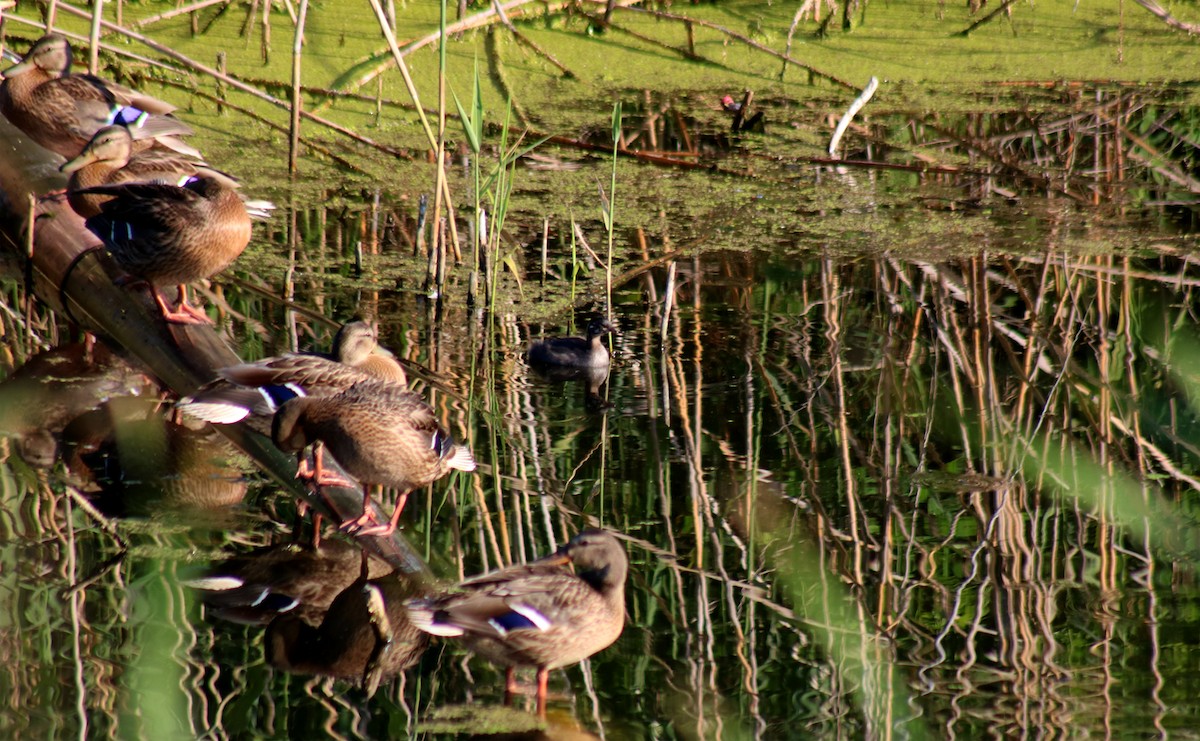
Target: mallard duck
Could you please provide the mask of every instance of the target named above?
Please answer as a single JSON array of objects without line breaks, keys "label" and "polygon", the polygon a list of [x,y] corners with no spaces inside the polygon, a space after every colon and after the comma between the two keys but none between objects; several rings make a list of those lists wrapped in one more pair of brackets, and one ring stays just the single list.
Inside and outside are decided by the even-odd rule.
[{"label": "mallard duck", "polygon": [[[440,479],[452,470],[473,471],[476,465],[467,446],[456,444],[452,436],[439,423],[432,408],[421,396],[393,383],[371,380],[357,383],[342,391],[326,396],[301,395],[284,403],[275,416],[272,429],[273,440],[283,451],[300,452],[310,444],[321,443],[345,471],[360,481],[363,488],[363,512],[360,517],[344,524],[343,528],[361,535],[387,536],[393,533],[410,492]],[[400,491],[398,502],[388,523],[376,524],[369,506],[370,484],[379,484]],[[317,484],[347,484],[335,476],[327,476],[315,454],[313,477]]]},{"label": "mallard duck", "polygon": [[[410,601],[408,614],[415,626],[433,635],[462,638],[469,649],[506,668],[506,692],[515,692],[514,667],[536,666],[538,711],[543,712],[549,670],[576,663],[611,645],[622,632],[625,618],[624,585],[628,568],[627,556],[617,539],[609,532],[590,530],[577,535],[554,554],[532,562],[495,571],[461,583],[453,593]],[[574,574],[566,566],[574,565]]]},{"label": "mallard duck", "polygon": [[290,353],[224,368],[218,371],[220,377],[179,402],[178,407],[189,415],[214,424],[232,424],[251,418],[258,430],[270,435],[270,420],[282,404],[298,395],[319,396],[337,393],[361,381],[380,380],[395,383],[402,387],[408,382],[404,370],[389,351],[378,346],[375,329],[364,321],[354,321],[346,324],[335,334],[331,353]]},{"label": "mallard duck", "polygon": [[[67,189],[68,202],[81,217],[89,218],[100,213],[102,205],[115,196],[83,191],[96,186],[129,182],[151,182],[183,186],[191,178],[202,175],[210,177],[229,188],[238,188],[240,184],[237,180],[200,162],[163,149],[145,149],[135,154],[133,136],[125,126],[114,125],[100,128],[79,155],[60,166],[59,171],[70,174]],[[267,202],[252,202],[256,210],[248,213],[253,217],[265,217]]]},{"label": "mallard duck", "polygon": [[175,106],[90,75],[69,73],[72,61],[71,47],[66,38],[56,34],[49,34],[36,41],[21,62],[4,71],[5,80],[0,85],[0,111],[15,125],[40,145],[69,159],[77,156],[98,129],[111,124],[119,124],[129,127],[135,140],[159,138],[162,143],[195,156],[200,154],[173,137],[192,133],[189,127],[168,115]]},{"label": "mallard duck", "polygon": [[[187,303],[186,283],[218,274],[245,250],[251,235],[251,222],[245,206],[237,193],[213,177],[197,175],[181,186],[159,183],[126,183],[102,185],[78,190],[78,194],[112,197],[101,206],[100,213],[86,220],[88,228],[101,239],[120,266],[137,278],[148,282],[166,321],[184,324],[211,323],[205,314]],[[177,307],[170,307],[154,287],[161,284],[177,284],[179,292]]]},{"label": "mallard duck", "polygon": [[343,325],[334,337],[332,358],[346,365],[359,370],[373,377],[402,385],[408,384],[406,373],[393,354],[378,344],[377,329],[372,325],[363,321],[355,321]]},{"label": "mallard duck", "polygon": [[610,362],[610,354],[602,339],[606,335],[616,331],[616,327],[607,319],[597,316],[588,323],[586,339],[577,337],[551,338],[533,343],[527,352],[526,357],[531,364],[549,366],[581,368],[594,368],[607,367]]}]

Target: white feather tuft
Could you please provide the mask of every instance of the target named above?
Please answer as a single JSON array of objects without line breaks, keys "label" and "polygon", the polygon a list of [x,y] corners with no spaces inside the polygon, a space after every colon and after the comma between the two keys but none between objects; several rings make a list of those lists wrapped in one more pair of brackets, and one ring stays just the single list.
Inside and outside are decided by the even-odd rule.
[{"label": "white feather tuft", "polygon": [[213,424],[232,424],[242,421],[250,414],[250,410],[238,405],[215,402],[196,401],[189,398],[180,401],[177,406],[187,415]]},{"label": "white feather tuft", "polygon": [[412,625],[418,629],[429,634],[442,637],[455,637],[463,635],[465,631],[457,625],[441,623],[436,622],[434,610],[420,603],[410,602],[408,606],[408,616]]},{"label": "white feather tuft", "polygon": [[458,445],[446,460],[447,465],[451,468],[468,472],[476,470],[476,463],[468,447],[464,445]]},{"label": "white feather tuft", "polygon": [[540,631],[545,631],[551,628],[553,624],[551,620],[538,610],[528,605],[519,603],[510,605],[511,610],[524,617],[534,624]]},{"label": "white feather tuft", "polygon": [[242,587],[245,583],[243,579],[235,576],[225,575],[217,575],[219,576],[204,577],[183,581],[184,585],[190,588],[214,592],[228,591]]}]

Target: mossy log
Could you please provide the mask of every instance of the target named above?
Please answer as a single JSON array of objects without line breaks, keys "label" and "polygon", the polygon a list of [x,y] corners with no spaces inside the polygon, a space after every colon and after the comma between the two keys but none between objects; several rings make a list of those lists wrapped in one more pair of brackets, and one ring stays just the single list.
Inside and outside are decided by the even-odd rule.
[{"label": "mossy log", "polygon": [[[116,351],[136,359],[168,389],[183,396],[215,377],[217,369],[242,361],[212,326],[166,324],[147,289],[136,285],[118,286],[115,281],[123,272],[61,195],[44,196],[64,189],[67,179],[57,170],[63,159],[35,144],[0,115],[0,190],[4,223],[0,242],[23,266],[38,299],[109,344]],[[305,500],[336,524],[354,518],[361,512],[361,489],[346,487],[324,487],[322,496],[316,496],[296,479],[296,460],[280,451],[270,440],[240,425],[216,426],[280,485]],[[390,537],[360,537],[358,542],[402,572],[422,581],[432,579],[427,566],[399,532]],[[28,256],[26,227],[31,206],[36,214],[32,255]],[[378,518],[387,517],[372,501]]]}]

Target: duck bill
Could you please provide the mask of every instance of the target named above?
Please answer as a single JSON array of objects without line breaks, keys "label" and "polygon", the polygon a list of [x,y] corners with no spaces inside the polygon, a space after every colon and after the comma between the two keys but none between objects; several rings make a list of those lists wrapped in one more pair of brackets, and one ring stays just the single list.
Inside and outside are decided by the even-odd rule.
[{"label": "duck bill", "polygon": [[559,551],[537,560],[538,565],[565,565],[571,563],[571,558],[564,551]]},{"label": "duck bill", "polygon": [[23,60],[3,71],[4,78],[13,77],[19,75],[28,71],[34,67],[32,60]]},{"label": "duck bill", "polygon": [[95,161],[97,157],[91,152],[84,152],[73,159],[66,162],[60,166],[59,171],[65,173],[72,173]]}]

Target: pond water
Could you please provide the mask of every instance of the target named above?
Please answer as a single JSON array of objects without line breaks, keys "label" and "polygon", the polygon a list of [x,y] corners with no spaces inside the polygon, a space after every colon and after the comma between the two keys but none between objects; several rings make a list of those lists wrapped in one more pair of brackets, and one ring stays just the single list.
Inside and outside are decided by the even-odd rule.
[{"label": "pond water", "polygon": [[[422,213],[433,211],[431,165],[404,161],[387,181],[322,174],[289,187],[272,172],[213,157],[281,206],[236,266],[199,291],[221,334],[244,359],[328,346],[337,324],[365,316],[481,466],[413,494],[401,530],[438,578],[451,581],[550,552],[588,526],[618,531],[630,560],[624,633],[610,649],[551,675],[549,712],[539,719],[531,696],[505,702],[503,672],[448,641],[428,644],[406,625],[401,604],[416,588],[373,557],[368,575],[386,606],[368,604],[355,542],[328,529],[319,551],[294,535],[297,503],[219,436],[179,421],[135,360],[83,348],[77,328],[28,299],[19,271],[2,281],[5,380],[0,387],[0,426],[7,434],[0,471],[0,691],[11,699],[0,726],[12,738],[447,737],[506,733],[515,738],[1189,736],[1200,724],[1196,678],[1199,428],[1194,242],[1196,109],[1181,90],[1059,85],[1013,91],[957,90],[955,112],[882,107],[847,137],[847,165],[821,162],[826,110],[814,100],[767,94],[750,103],[766,124],[736,133],[714,90],[620,93],[626,154],[617,164],[611,278],[602,203],[613,196],[607,104],[546,115],[578,117],[581,146],[547,142],[513,168],[501,235],[485,259],[491,271],[473,281],[469,248],[431,283]],[[536,338],[582,331],[591,316],[609,313],[618,326],[608,378],[546,378],[522,357]],[[466,245],[473,162],[492,173],[506,144],[490,129],[482,159],[456,153],[450,177]],[[198,579],[236,573],[251,587],[214,596]]]}]

